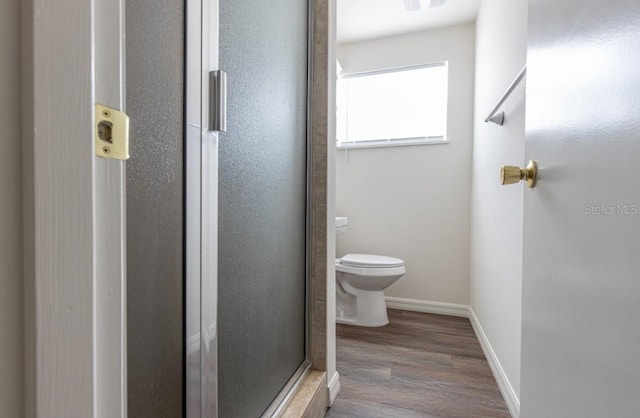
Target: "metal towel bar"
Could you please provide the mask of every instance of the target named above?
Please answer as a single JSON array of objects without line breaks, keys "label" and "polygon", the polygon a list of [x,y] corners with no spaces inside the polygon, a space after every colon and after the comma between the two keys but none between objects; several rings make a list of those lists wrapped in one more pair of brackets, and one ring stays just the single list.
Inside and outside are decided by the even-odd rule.
[{"label": "metal towel bar", "polygon": [[492,122],[502,126],[504,122],[504,112],[497,113],[500,108],[522,80],[526,76],[526,64],[520,72],[509,86],[487,118],[483,121],[488,122]]}]

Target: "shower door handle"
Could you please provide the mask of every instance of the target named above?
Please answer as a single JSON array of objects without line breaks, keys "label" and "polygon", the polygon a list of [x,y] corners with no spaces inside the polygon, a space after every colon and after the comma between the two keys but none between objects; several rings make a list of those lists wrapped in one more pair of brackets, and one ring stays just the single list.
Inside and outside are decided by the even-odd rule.
[{"label": "shower door handle", "polygon": [[210,71],[210,130],[213,131],[226,132],[227,128],[227,119],[226,115],[227,107],[227,73],[221,70]]}]

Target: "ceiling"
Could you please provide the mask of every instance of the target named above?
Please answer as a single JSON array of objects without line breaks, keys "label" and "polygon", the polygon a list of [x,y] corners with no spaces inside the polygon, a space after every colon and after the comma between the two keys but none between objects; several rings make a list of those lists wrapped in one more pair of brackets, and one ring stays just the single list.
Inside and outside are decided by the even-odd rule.
[{"label": "ceiling", "polygon": [[405,8],[405,0],[337,0],[337,43],[343,43],[354,42],[403,34],[471,22],[475,21],[480,0],[447,0],[443,6],[428,9],[429,0],[421,0],[422,10],[409,12]]}]

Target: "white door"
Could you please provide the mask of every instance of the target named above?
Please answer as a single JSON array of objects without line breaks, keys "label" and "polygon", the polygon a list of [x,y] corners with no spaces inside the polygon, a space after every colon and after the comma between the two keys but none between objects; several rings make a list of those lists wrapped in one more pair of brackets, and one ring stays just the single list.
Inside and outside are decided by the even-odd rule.
[{"label": "white door", "polygon": [[531,0],[529,8],[526,157],[539,163],[538,185],[525,193],[521,417],[526,418],[559,417],[640,417],[640,201],[640,48],[640,3],[626,0]]}]

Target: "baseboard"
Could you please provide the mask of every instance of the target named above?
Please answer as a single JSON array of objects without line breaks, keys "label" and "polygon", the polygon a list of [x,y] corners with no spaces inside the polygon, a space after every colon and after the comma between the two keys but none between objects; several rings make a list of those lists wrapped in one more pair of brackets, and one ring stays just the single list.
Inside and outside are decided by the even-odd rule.
[{"label": "baseboard", "polygon": [[397,309],[420,312],[469,318],[469,305],[454,304],[441,302],[428,301],[393,297],[385,297],[387,307],[393,309]]},{"label": "baseboard", "polygon": [[332,406],[340,390],[340,388],[339,373],[336,371],[330,380],[328,384],[328,395],[329,407]]},{"label": "baseboard", "polygon": [[499,360],[488,339],[473,309],[469,307],[469,315],[470,321],[478,339],[502,394],[509,410],[513,418],[519,418],[520,414],[520,402],[505,372],[501,365]]}]

